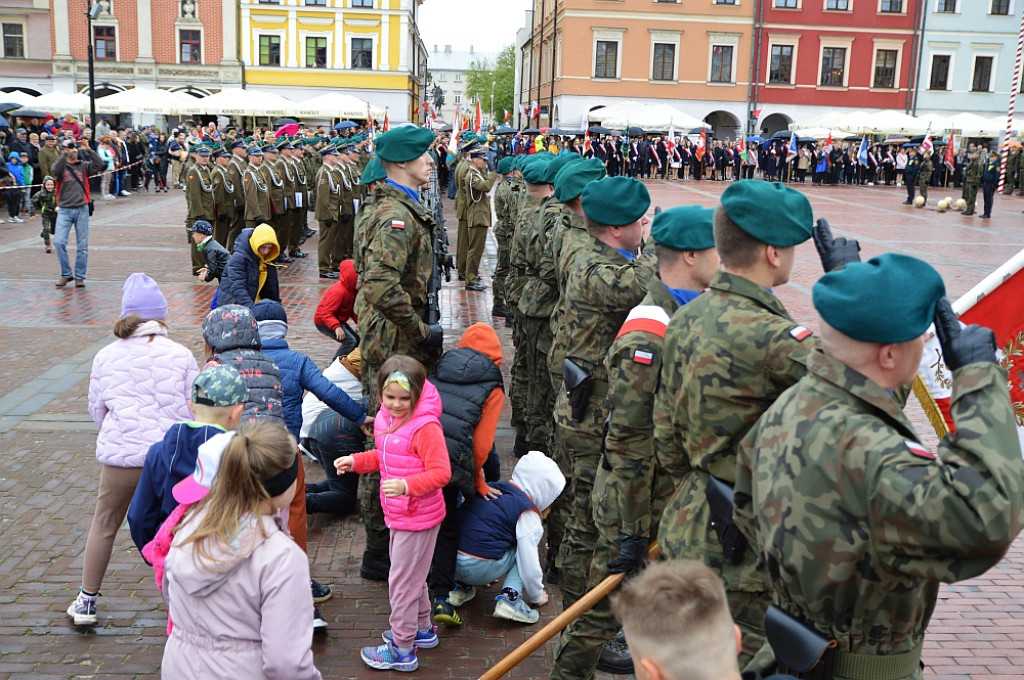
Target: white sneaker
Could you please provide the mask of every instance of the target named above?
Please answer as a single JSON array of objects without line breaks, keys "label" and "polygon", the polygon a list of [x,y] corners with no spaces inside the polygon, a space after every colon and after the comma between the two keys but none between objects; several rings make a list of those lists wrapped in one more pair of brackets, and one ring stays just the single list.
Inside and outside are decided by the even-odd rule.
[{"label": "white sneaker", "polygon": [[96,596],[89,597],[80,591],[77,597],[67,609],[67,615],[73,619],[74,625],[82,626],[87,625],[96,625],[97,621],[96,606]]},{"label": "white sneaker", "polygon": [[0,220],[0,224],[6,223],[5,222],[5,220],[1,219]]},{"label": "white sneaker", "polygon": [[455,589],[450,592],[448,598],[449,603],[454,607],[459,607],[473,599],[476,594],[476,588],[472,586],[463,586],[456,584]]},{"label": "white sneaker", "polygon": [[496,603],[494,614],[495,617],[527,624],[532,624],[537,622],[539,618],[539,613],[528,606],[520,596],[514,603],[504,593],[495,597]]},{"label": "white sneaker", "polygon": [[124,190],[119,194],[122,196],[130,196],[133,194],[132,193],[126,190]]},{"label": "white sneaker", "polygon": [[11,219],[13,222],[22,223],[26,221],[19,217],[15,217]]}]

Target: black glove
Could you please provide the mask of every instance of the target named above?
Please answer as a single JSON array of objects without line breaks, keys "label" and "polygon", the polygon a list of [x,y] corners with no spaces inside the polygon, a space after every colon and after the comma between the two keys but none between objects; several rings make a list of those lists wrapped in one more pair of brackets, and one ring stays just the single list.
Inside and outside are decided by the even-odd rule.
[{"label": "black glove", "polygon": [[834,238],[828,223],[825,219],[819,219],[812,231],[813,239],[821,260],[823,268],[826,273],[833,270],[838,269],[847,264],[860,261],[859,251],[861,247],[856,239],[848,239],[844,237]]},{"label": "black glove", "polygon": [[619,553],[608,565],[608,572],[613,573],[624,573],[629,577],[633,575],[643,567],[648,557],[648,543],[646,538],[623,534],[618,541]]},{"label": "black glove", "polygon": [[256,222],[258,227],[259,224],[264,222],[263,216],[259,215],[254,218],[254,222]]},{"label": "black glove", "polygon": [[972,363],[985,362],[996,363],[996,340],[992,330],[978,325],[962,327],[948,299],[944,297],[936,304],[935,323],[936,334],[941,346],[945,363],[953,371]]},{"label": "black glove", "polygon": [[428,326],[428,332],[426,337],[424,340],[424,346],[428,349],[436,349],[442,347],[443,337],[443,327],[439,324],[432,324]]}]

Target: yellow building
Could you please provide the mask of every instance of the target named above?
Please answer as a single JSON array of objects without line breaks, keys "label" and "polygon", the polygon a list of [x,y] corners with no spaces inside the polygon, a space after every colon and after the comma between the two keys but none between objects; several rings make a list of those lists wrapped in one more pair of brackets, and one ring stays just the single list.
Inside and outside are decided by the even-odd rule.
[{"label": "yellow building", "polygon": [[274,92],[299,102],[332,90],[347,93],[388,109],[390,122],[416,121],[426,72],[426,51],[419,35],[417,24],[420,0],[240,0],[239,58],[244,65],[244,79],[247,87]]}]

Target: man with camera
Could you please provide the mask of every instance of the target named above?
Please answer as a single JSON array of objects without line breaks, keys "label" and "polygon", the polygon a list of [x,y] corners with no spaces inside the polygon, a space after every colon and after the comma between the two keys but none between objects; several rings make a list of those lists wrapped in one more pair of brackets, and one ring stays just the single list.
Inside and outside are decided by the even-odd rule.
[{"label": "man with camera", "polygon": [[61,143],[61,155],[52,165],[52,174],[57,180],[57,215],[54,239],[61,275],[55,286],[63,289],[72,279],[72,272],[67,253],[67,246],[72,225],[74,225],[76,237],[76,256],[73,278],[77,288],[84,287],[88,260],[88,231],[91,202],[89,188],[89,175],[104,170],[105,164],[89,146],[84,138],[77,144],[69,138]]}]

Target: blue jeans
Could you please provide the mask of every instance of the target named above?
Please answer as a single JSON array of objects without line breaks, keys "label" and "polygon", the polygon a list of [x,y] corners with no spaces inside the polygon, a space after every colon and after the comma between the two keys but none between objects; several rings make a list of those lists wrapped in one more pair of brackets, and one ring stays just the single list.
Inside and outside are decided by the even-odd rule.
[{"label": "blue jeans", "polygon": [[[69,208],[61,207],[57,214],[54,241],[62,278],[67,279],[84,280],[86,276],[88,253],[89,207],[86,205],[79,208]],[[74,225],[76,241],[76,254],[74,276],[72,274],[67,252],[67,246],[72,225]]]},{"label": "blue jeans", "polygon": [[456,572],[456,581],[467,585],[482,586],[490,583],[503,576],[505,577],[503,588],[510,588],[522,594],[523,584],[516,562],[516,548],[511,548],[500,559],[492,560],[475,557],[461,553],[457,555]]}]

